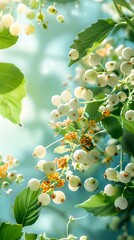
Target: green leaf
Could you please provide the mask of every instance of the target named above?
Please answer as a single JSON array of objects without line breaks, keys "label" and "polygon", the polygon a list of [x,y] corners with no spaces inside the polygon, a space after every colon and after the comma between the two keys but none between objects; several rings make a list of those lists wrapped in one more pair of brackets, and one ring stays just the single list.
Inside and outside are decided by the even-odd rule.
[{"label": "green leaf", "polygon": [[36,240],[37,238],[37,234],[33,233],[25,233],[25,240]]},{"label": "green leaf", "polygon": [[83,57],[88,53],[91,52],[100,45],[100,44],[107,36],[114,27],[116,24],[116,22],[115,22],[111,19],[104,20],[100,19],[95,23],[91,25],[91,26],[87,28],[83,31],[79,33],[77,37],[74,41],[74,43],[69,47],[72,48],[77,49],[79,53],[79,59],[70,62],[69,66],[76,62]]},{"label": "green leaf", "polygon": [[17,42],[18,38],[19,37],[11,35],[8,29],[4,29],[1,33],[0,31],[0,49],[3,49],[11,47],[13,45]]},{"label": "green leaf", "polygon": [[114,202],[117,197],[120,196],[123,190],[121,187],[118,187],[115,195],[111,197],[105,195],[101,192],[95,195],[92,195],[89,199],[78,205],[76,205],[76,207],[83,208],[89,212],[93,213],[96,216],[107,216],[114,215],[118,214],[117,210],[115,209]]},{"label": "green leaf", "polygon": [[0,94],[4,94],[8,92],[12,91],[19,86],[22,82],[24,78],[24,76],[20,70],[13,64],[8,63],[4,63],[0,62]]},{"label": "green leaf", "polygon": [[123,134],[123,130],[121,125],[118,119],[112,116],[108,116],[110,117],[106,117],[101,120],[103,125],[106,130],[108,134],[110,134],[112,138],[119,139]]},{"label": "green leaf", "polygon": [[102,113],[98,112],[98,110],[100,106],[103,102],[103,99],[101,102],[100,100],[97,102],[90,102],[86,105],[85,112],[86,113],[89,115],[89,118],[95,120],[93,119],[97,120],[95,121],[100,120],[101,114]]},{"label": "green leaf", "polygon": [[26,188],[16,197],[14,205],[14,215],[17,223],[22,224],[24,226],[33,225],[31,224],[35,223],[39,216],[40,210],[41,210],[39,205],[38,203],[38,199],[39,191],[33,191],[28,188]]},{"label": "green leaf", "polygon": [[123,136],[121,140],[124,151],[129,154],[134,156],[134,133],[129,131],[126,129],[125,130],[124,128],[123,133],[124,131]]},{"label": "green leaf", "polygon": [[25,80],[23,80],[19,86],[12,91],[8,92],[4,94],[0,94],[0,113],[3,117],[8,119],[14,123],[16,124],[20,124],[20,115],[22,107],[22,99],[25,97],[26,93],[25,84]]},{"label": "green leaf", "polygon": [[0,226],[0,239],[3,240],[16,240],[20,239],[23,234],[22,231],[22,226],[18,224],[12,224],[3,222]]}]

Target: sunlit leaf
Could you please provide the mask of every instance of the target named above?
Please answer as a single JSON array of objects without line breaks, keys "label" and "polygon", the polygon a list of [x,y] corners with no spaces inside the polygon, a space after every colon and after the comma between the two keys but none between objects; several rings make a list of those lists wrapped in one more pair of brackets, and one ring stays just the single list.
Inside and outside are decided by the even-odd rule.
[{"label": "sunlit leaf", "polygon": [[33,233],[25,233],[25,240],[36,240],[37,238],[37,234]]},{"label": "sunlit leaf", "polygon": [[19,240],[23,234],[22,231],[22,226],[18,224],[14,224],[6,223],[3,222],[0,226],[0,239],[3,240]]},{"label": "sunlit leaf", "polygon": [[14,205],[14,215],[17,223],[22,224],[24,226],[33,225],[31,224],[35,223],[39,216],[40,210],[41,210],[39,205],[38,203],[38,199],[39,191],[33,191],[28,188],[26,188],[16,197]]},{"label": "sunlit leaf", "polygon": [[11,35],[8,29],[4,29],[1,33],[0,31],[0,49],[3,49],[11,47],[13,45],[17,42],[18,38],[19,37]]},{"label": "sunlit leaf", "polygon": [[71,65],[75,62],[76,62],[87,54],[87,52],[91,52],[100,45],[100,44],[107,36],[114,27],[116,24],[116,22],[111,19],[104,20],[100,19],[95,23],[91,25],[91,26],[87,28],[83,31],[79,33],[74,41],[74,43],[69,47],[72,48],[77,49],[79,53],[79,59],[75,60],[76,61],[71,61],[69,65]]}]

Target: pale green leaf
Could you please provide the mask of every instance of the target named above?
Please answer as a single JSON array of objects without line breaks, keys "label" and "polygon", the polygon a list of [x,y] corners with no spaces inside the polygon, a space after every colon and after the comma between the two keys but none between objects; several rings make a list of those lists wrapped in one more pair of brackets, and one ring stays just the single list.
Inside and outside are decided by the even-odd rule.
[{"label": "pale green leaf", "polygon": [[37,234],[35,233],[25,233],[25,240],[36,240],[37,238]]},{"label": "pale green leaf", "polygon": [[0,226],[0,239],[3,240],[19,240],[23,234],[22,231],[22,225],[16,224],[12,224],[3,222]]},{"label": "pale green leaf", "polygon": [[1,33],[0,31],[0,49],[3,49],[11,47],[13,45],[17,42],[18,38],[19,37],[11,35],[8,29],[4,29]]},{"label": "pale green leaf", "polygon": [[4,63],[0,62],[0,94],[4,94],[8,92],[12,91],[20,85],[24,78],[24,76],[20,70],[13,64],[8,63]]},{"label": "pale green leaf", "polygon": [[72,48],[77,49],[79,53],[79,59],[75,60],[76,61],[71,61],[69,65],[71,65],[75,62],[76,62],[85,56],[86,56],[87,52],[91,52],[98,47],[103,40],[107,37],[110,32],[114,27],[116,24],[116,22],[111,19],[104,20],[100,19],[95,23],[91,25],[91,26],[87,28],[83,31],[79,33],[77,37],[74,41],[74,43],[69,47]]},{"label": "pale green leaf", "polygon": [[22,108],[22,99],[25,97],[26,93],[25,84],[25,80],[23,80],[19,86],[12,91],[8,92],[4,94],[0,94],[0,113],[3,117],[8,119],[14,123],[18,124],[22,124],[20,122],[20,115]]},{"label": "pale green leaf", "polygon": [[41,210],[39,205],[38,203],[38,199],[39,191],[33,191],[28,188],[26,188],[16,197],[14,205],[14,215],[17,223],[22,224],[24,226],[33,225],[31,224],[35,223],[39,216],[40,210]]}]

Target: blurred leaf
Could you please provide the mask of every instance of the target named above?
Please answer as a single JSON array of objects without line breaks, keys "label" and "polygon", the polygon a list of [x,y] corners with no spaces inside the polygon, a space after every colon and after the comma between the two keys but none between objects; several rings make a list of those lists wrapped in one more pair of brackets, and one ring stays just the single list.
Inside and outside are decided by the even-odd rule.
[{"label": "blurred leaf", "polygon": [[72,2],[75,2],[77,0],[58,0],[52,1],[54,0],[47,0],[51,2],[55,2],[59,3],[64,4]]},{"label": "blurred leaf", "polygon": [[134,156],[134,133],[129,131],[126,129],[124,129],[124,133],[122,139],[121,140],[123,147],[124,151],[129,154]]},{"label": "blurred leaf", "polygon": [[20,115],[22,107],[22,99],[25,97],[26,93],[25,84],[25,80],[23,80],[19,86],[12,91],[8,92],[4,94],[0,94],[0,113],[3,117],[8,119],[14,123],[19,124],[20,124]]},{"label": "blurred leaf", "polygon": [[0,226],[0,239],[3,240],[16,240],[20,239],[23,234],[22,231],[22,226],[18,224],[14,224],[6,223],[3,222]]},{"label": "blurred leaf", "polygon": [[1,33],[0,31],[0,49],[3,49],[11,47],[13,45],[17,42],[18,38],[19,37],[11,35],[8,29],[4,29]]},{"label": "blurred leaf", "polygon": [[4,94],[8,92],[12,91],[20,85],[24,78],[24,76],[20,70],[13,64],[8,63],[4,63],[0,62],[0,94]]},{"label": "blurred leaf", "polygon": [[61,154],[65,153],[70,152],[70,148],[66,148],[65,146],[59,146],[54,149],[54,153],[58,153]]},{"label": "blurred leaf", "polygon": [[106,130],[108,134],[110,134],[112,138],[119,139],[123,134],[123,130],[121,125],[118,119],[112,116],[108,116],[110,117],[106,117],[101,120],[103,125]]},{"label": "blurred leaf", "polygon": [[120,0],[119,2],[119,6],[120,4],[123,8],[124,7],[133,12],[133,8],[131,7],[131,3],[130,5],[126,0]]},{"label": "blurred leaf", "polygon": [[115,195],[111,197],[107,196],[102,193],[101,192],[95,195],[92,195],[89,199],[78,205],[76,205],[76,207],[83,208],[89,212],[93,213],[93,215],[98,216],[107,216],[114,215],[118,214],[118,213],[115,208],[114,203],[115,199],[122,194],[123,189],[120,187],[118,187]]},{"label": "blurred leaf", "polygon": [[37,234],[33,233],[25,233],[25,240],[36,240],[37,238]]},{"label": "blurred leaf", "polygon": [[16,197],[14,205],[14,215],[17,223],[22,224],[24,228],[24,226],[33,225],[31,224],[35,223],[39,216],[40,211],[40,207],[38,203],[38,199],[39,191],[33,191],[28,188],[26,188]]},{"label": "blurred leaf", "polygon": [[112,19],[103,20],[101,19],[97,22],[93,24],[89,27],[87,28],[83,31],[78,34],[76,39],[75,39],[73,44],[69,47],[72,48],[77,49],[79,53],[79,59],[78,59],[74,61],[71,60],[69,64],[69,66],[76,62],[87,54],[87,52],[91,52],[100,45],[100,44],[107,36],[114,27],[116,25],[116,21],[115,23]]},{"label": "blurred leaf", "polygon": [[95,119],[96,121],[101,119],[99,118],[102,116],[100,112],[98,110],[100,106],[103,102],[103,99],[102,101],[94,102],[90,102],[86,105],[85,112],[86,113],[88,114],[90,119]]}]

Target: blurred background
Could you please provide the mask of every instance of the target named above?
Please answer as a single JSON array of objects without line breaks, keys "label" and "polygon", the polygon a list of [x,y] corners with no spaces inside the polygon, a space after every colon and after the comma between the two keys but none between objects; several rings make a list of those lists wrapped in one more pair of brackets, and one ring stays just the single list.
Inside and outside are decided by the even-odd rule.
[{"label": "blurred background", "polygon": [[[76,35],[84,28],[88,26],[99,18],[107,18],[107,14],[102,11],[100,1],[82,0],[78,3],[74,1],[69,3],[56,5],[59,13],[63,14],[65,18],[64,24],[57,23],[54,16],[48,16],[49,24],[48,30],[45,30],[36,24],[36,32],[30,36],[21,35],[16,45],[8,49],[1,51],[0,57],[0,61],[13,63],[19,67],[24,74],[26,79],[27,96],[23,102],[23,108],[21,116],[22,127],[12,124],[7,119],[0,118],[0,150],[4,156],[10,154],[20,160],[20,165],[17,171],[23,174],[25,181],[20,185],[14,184],[12,194],[8,196],[3,194],[0,197],[0,205],[1,221],[9,221],[14,222],[12,207],[15,197],[23,188],[27,186],[27,181],[33,177],[42,178],[42,174],[34,169],[38,161],[32,157],[32,153],[35,146],[41,144],[46,146],[50,143],[54,141],[54,137],[53,132],[48,125],[50,112],[53,108],[51,101],[51,97],[56,94],[60,94],[66,87],[73,89],[76,84],[69,79],[69,76],[74,74],[74,70],[75,66],[68,68],[69,59],[68,57],[69,47],[72,43]],[[79,237],[86,234],[90,240],[102,240],[108,237],[109,239],[116,239],[116,234],[106,228],[111,219],[107,217],[102,218],[94,217],[90,214],[87,215],[86,211],[73,207],[77,204],[88,198],[90,195],[81,189],[77,192],[72,192],[66,188],[67,200],[63,205],[56,205],[52,204],[43,210],[39,218],[35,224],[24,229],[28,232],[34,232],[39,233],[46,232],[47,236],[60,238],[66,236],[66,225],[71,214],[77,218],[87,216],[71,224],[69,231],[70,234],[75,234]],[[53,160],[54,157],[52,148],[48,150],[46,159]],[[97,173],[98,176],[102,173]]]}]

